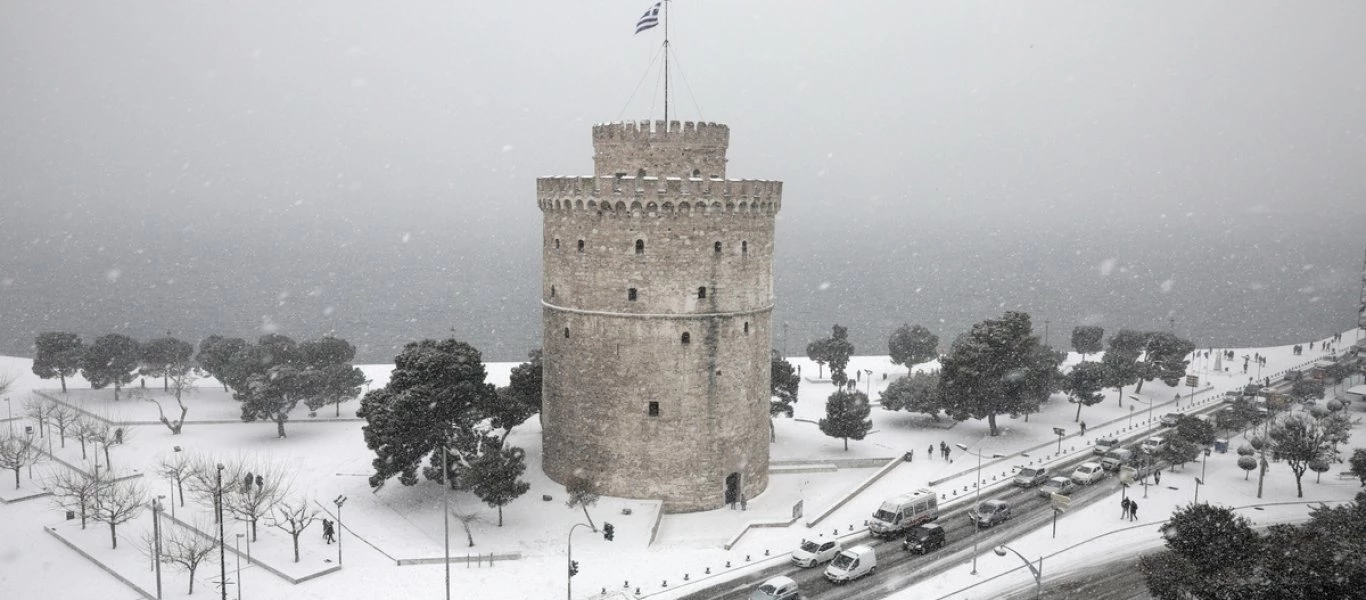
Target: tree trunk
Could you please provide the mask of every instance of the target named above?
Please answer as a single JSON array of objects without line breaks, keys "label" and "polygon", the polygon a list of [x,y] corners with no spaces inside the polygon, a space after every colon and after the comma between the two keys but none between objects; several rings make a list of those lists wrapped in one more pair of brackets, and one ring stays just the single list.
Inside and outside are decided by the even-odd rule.
[{"label": "tree trunk", "polygon": [[277,434],[279,438],[287,438],[285,431],[284,425],[285,421],[281,418],[277,416],[276,420],[277,426]]},{"label": "tree trunk", "polygon": [[117,549],[116,525],[112,522],[108,525],[110,525],[112,545],[112,549]]},{"label": "tree trunk", "polygon": [[848,449],[848,439],[846,436],[844,439],[843,437],[844,445],[844,450],[847,451]]},{"label": "tree trunk", "polygon": [[1137,382],[1135,390],[1135,394],[1141,393],[1142,386],[1145,380],[1141,376]]},{"label": "tree trunk", "polygon": [[1118,398],[1118,405],[1121,409],[1123,405],[1123,393],[1122,391],[1124,386],[1122,385],[1116,387]]},{"label": "tree trunk", "polygon": [[293,539],[294,558],[294,562],[298,563],[300,559],[299,554],[299,544],[298,542],[301,532],[297,532],[292,535]]},{"label": "tree trunk", "polygon": [[[251,542],[258,542],[257,524],[257,520],[254,516],[250,521],[252,538]],[[297,557],[296,560],[297,563]]]},{"label": "tree trunk", "polygon": [[104,452],[106,459],[106,467],[112,474],[112,462],[110,461],[109,446],[104,446]]},{"label": "tree trunk", "polygon": [[1082,407],[1082,403],[1080,399],[1081,398],[1077,398],[1077,410],[1076,415],[1073,422],[1079,422],[1080,414]]},{"label": "tree trunk", "polygon": [[20,489],[20,467],[14,467],[15,477],[15,490]]},{"label": "tree trunk", "polygon": [[59,372],[59,377],[61,381],[62,391],[63,395],[67,394],[67,388],[66,384],[65,375]]},{"label": "tree trunk", "polygon": [[503,526],[503,506],[499,504],[498,509],[498,517],[499,519],[498,524],[499,528]]},{"label": "tree trunk", "polygon": [[183,478],[177,480],[177,485],[179,490],[180,498],[180,506],[183,507],[185,506],[185,503],[183,487]]},{"label": "tree trunk", "polygon": [[1302,481],[1303,469],[1294,469],[1292,466],[1292,471],[1296,477],[1297,491],[1297,498],[1303,498]]},{"label": "tree trunk", "polygon": [[770,425],[771,439],[771,443],[776,442],[776,428],[772,417],[770,417]]},{"label": "tree trunk", "polygon": [[116,380],[114,384],[114,398],[116,402],[119,401],[120,397],[119,395],[121,388],[121,384]]},{"label": "tree trunk", "polygon": [[[334,416],[339,417],[340,415],[340,406],[341,402],[338,402],[334,404],[336,412]],[[504,438],[507,437],[505,433]]]},{"label": "tree trunk", "polygon": [[59,428],[59,433],[61,448],[65,449],[65,430],[64,426]]},{"label": "tree trunk", "polygon": [[166,373],[164,371],[163,376],[163,392],[165,392],[169,391],[168,381],[168,377]]},{"label": "tree trunk", "polygon": [[1260,461],[1259,482],[1257,496],[1258,500],[1262,498],[1265,475],[1268,465],[1263,454]]},{"label": "tree trunk", "polygon": [[990,431],[990,436],[994,437],[999,436],[999,432],[996,421],[996,416],[993,412],[993,414],[988,415],[988,420]]},{"label": "tree trunk", "polygon": [[188,594],[191,595],[193,594],[194,582],[194,577],[197,564],[188,569],[189,577],[189,590]]},{"label": "tree trunk", "polygon": [[[587,505],[580,505],[586,517],[589,522],[590,526],[595,533],[597,532],[596,527],[587,510]],[[472,540],[470,545],[473,545]]]},{"label": "tree trunk", "polygon": [[86,448],[86,441],[84,437],[81,437],[80,440],[81,441],[82,459],[84,460],[88,459]]}]

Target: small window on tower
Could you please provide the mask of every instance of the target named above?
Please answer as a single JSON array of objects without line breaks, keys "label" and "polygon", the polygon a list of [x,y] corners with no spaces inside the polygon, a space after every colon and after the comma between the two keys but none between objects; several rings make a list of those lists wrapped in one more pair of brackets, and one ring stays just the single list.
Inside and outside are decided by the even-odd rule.
[{"label": "small window on tower", "polygon": [[646,175],[646,170],[642,168],[637,170],[637,177],[640,178],[644,178]]},{"label": "small window on tower", "polygon": [[558,249],[560,248],[560,239],[555,237],[554,242],[554,246],[557,250]]},{"label": "small window on tower", "polygon": [[660,417],[660,411],[659,402],[655,401],[648,402],[647,412],[648,416],[653,417]]},{"label": "small window on tower", "polygon": [[747,241],[742,241],[742,254],[747,254]]},{"label": "small window on tower", "polygon": [[577,244],[577,248],[578,252],[582,253],[584,251],[585,245],[585,241],[581,239],[579,239]]},{"label": "small window on tower", "polygon": [[690,344],[690,332],[683,332],[681,338],[681,343],[685,345]]},{"label": "small window on tower", "polygon": [[750,330],[749,324],[748,322],[744,322],[743,329],[744,333],[747,334],[749,333],[749,328]]},{"label": "small window on tower", "polygon": [[697,293],[699,299],[705,299],[707,296],[707,288],[704,286],[698,288]]},{"label": "small window on tower", "polygon": [[569,338],[570,336],[570,331],[568,327],[564,328],[563,333],[565,338]]},{"label": "small window on tower", "polygon": [[635,241],[635,253],[638,255],[643,255],[645,248],[645,244],[643,240],[639,239]]},{"label": "small window on tower", "polygon": [[722,242],[717,240],[714,244],[714,254],[718,254],[722,253]]},{"label": "small window on tower", "polygon": [[633,302],[637,300],[637,288],[628,288],[628,300]]},{"label": "small window on tower", "polygon": [[550,291],[550,295],[552,298],[556,296],[556,289],[554,285],[552,285]]},{"label": "small window on tower", "polygon": [[696,178],[700,176],[700,170],[695,168],[692,172],[692,177]]}]

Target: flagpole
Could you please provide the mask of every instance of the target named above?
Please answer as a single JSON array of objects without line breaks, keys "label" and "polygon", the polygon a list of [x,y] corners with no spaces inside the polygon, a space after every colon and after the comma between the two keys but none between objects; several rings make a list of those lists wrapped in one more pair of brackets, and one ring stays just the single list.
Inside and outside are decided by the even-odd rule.
[{"label": "flagpole", "polygon": [[670,44],[669,39],[668,12],[669,0],[664,0],[664,52],[665,61],[664,68],[664,123],[667,132],[669,120],[669,64],[670,60],[669,53]]}]

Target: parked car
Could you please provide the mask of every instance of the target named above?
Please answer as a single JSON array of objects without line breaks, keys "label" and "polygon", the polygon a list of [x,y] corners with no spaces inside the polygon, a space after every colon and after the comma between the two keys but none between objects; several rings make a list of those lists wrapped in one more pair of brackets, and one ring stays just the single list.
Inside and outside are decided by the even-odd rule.
[{"label": "parked car", "polygon": [[1093,450],[1094,454],[1102,455],[1119,445],[1119,439],[1112,437],[1103,437],[1096,440]]},{"label": "parked car", "polygon": [[1068,496],[1075,490],[1077,486],[1071,479],[1064,477],[1053,477],[1046,482],[1039,488],[1038,493],[1047,498],[1056,493],[1061,495]]},{"label": "parked car", "polygon": [[906,551],[922,554],[942,547],[945,543],[945,531],[938,523],[928,523],[913,527],[909,530],[903,543],[903,547]]},{"label": "parked car", "polygon": [[798,566],[805,568],[814,567],[822,563],[829,562],[843,550],[842,545],[838,540],[821,541],[817,540],[803,540],[799,547],[791,553],[791,561]]},{"label": "parked car", "polygon": [[1107,471],[1118,471],[1119,468],[1131,462],[1134,454],[1129,450],[1121,448],[1117,448],[1107,452],[1101,462],[1103,469]]},{"label": "parked car", "polygon": [[797,600],[799,596],[797,583],[789,577],[783,576],[777,576],[766,580],[748,596],[750,600]]},{"label": "parked car", "polygon": [[1160,419],[1160,424],[1165,427],[1173,427],[1177,425],[1181,416],[1179,413],[1166,413]]},{"label": "parked car", "polygon": [[1140,446],[1140,451],[1149,454],[1154,454],[1161,450],[1165,443],[1164,437],[1155,436],[1147,438]]},{"label": "parked car", "polygon": [[1086,462],[1076,468],[1071,475],[1072,481],[1080,485],[1090,485],[1104,478],[1105,472],[1101,464],[1096,462]]},{"label": "parked car", "polygon": [[1032,487],[1046,481],[1051,474],[1046,467],[1041,466],[1039,467],[1027,467],[1021,468],[1018,474],[1014,477],[1013,482],[1015,486]]},{"label": "parked car", "polygon": [[875,551],[869,545],[858,545],[843,551],[836,556],[827,567],[824,573],[825,578],[834,583],[844,583],[875,572],[877,564]]},{"label": "parked car", "polygon": [[987,500],[968,512],[968,517],[979,527],[990,527],[1011,518],[1011,505],[1001,500]]}]

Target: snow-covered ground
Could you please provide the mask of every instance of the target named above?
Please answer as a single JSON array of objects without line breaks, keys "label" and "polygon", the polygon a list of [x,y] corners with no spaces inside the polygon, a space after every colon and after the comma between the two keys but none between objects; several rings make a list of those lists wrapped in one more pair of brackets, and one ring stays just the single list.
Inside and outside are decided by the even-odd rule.
[{"label": "snow-covered ground", "polygon": [[[1078,436],[1074,406],[1058,395],[1029,420],[1000,417],[1001,436],[989,437],[985,421],[951,422],[873,407],[874,432],[844,449],[842,440],[825,437],[817,428],[831,384],[811,381],[818,367],[804,359],[794,359],[804,374],[794,419],[777,420],[770,488],[742,509],[660,516],[655,502],[604,497],[590,512],[595,523],[612,522],[618,535],[611,543],[581,528],[574,533],[575,598],[595,597],[601,590],[634,592],[660,599],[677,597],[723,579],[753,580],[754,571],[777,562],[802,538],[856,532],[883,497],[931,486],[953,501],[968,496],[977,462],[955,449],[948,462],[927,452],[942,442],[1007,456],[981,466],[986,485],[1002,479],[1017,465],[1056,458],[1054,427],[1064,427],[1063,453],[1089,452],[1088,442],[1103,434],[1146,427],[1146,419],[1193,406],[1187,389],[1146,382],[1138,403],[1107,390],[1107,401],[1082,411],[1088,436]],[[151,495],[171,495],[170,483],[154,474],[156,460],[176,450],[215,457],[258,457],[291,469],[293,495],[336,514],[332,499],[344,494],[342,548],[345,567],[336,571],[339,546],[323,543],[319,524],[303,534],[300,563],[294,564],[287,534],[263,521],[247,562],[243,523],[226,522],[228,578],[241,583],[243,598],[364,598],[437,593],[445,583],[440,562],[398,566],[396,562],[442,557],[442,494],[433,484],[404,487],[394,480],[376,492],[367,485],[372,455],[364,445],[353,401],[336,418],[328,407],[312,418],[302,406],[287,425],[288,438],[276,438],[274,423],[237,423],[237,404],[209,379],[186,401],[190,408],[183,435],[175,436],[158,423],[154,404],[129,397],[115,404],[112,390],[91,391],[78,377],[64,396],[54,382],[33,377],[28,358],[0,358],[0,372],[17,378],[10,395],[18,430],[30,423],[17,416],[31,394],[42,393],[89,411],[147,425],[131,425],[126,443],[111,448],[112,468],[121,475],[137,476]],[[508,441],[527,450],[530,491],[504,509],[504,525],[497,526],[497,513],[467,493],[449,496],[453,511],[478,514],[471,526],[472,548],[458,522],[451,521],[451,554],[462,559],[450,569],[453,594],[487,599],[545,597],[564,593],[567,534],[584,513],[564,506],[564,489],[540,473],[540,428],[535,417],[514,430]],[[150,512],[119,528],[119,549],[111,550],[108,526],[67,521],[48,497],[0,503],[0,598],[142,598],[132,586],[155,590],[152,564],[136,547],[151,526]],[[1135,553],[1161,545],[1155,527],[1175,508],[1191,501],[1199,466],[1186,466],[1147,491],[1136,523],[1118,522],[1118,496],[1062,516],[1055,540],[1047,527],[1008,543],[1027,557],[1045,556],[1045,578],[1118,553]],[[1337,477],[1338,466],[1315,484],[1313,472],[1306,475],[1305,498],[1296,500],[1293,477],[1284,463],[1273,464],[1262,500],[1255,499],[1256,481],[1236,467],[1235,438],[1228,453],[1209,456],[1201,499],[1243,509],[1256,523],[1304,519],[1310,503],[1349,501],[1360,485]],[[999,557],[984,547],[974,576],[965,563],[894,597],[986,598],[1034,584],[1017,557]],[[1215,371],[1214,360],[1200,359],[1191,368],[1201,378],[1196,407],[1260,374],[1242,373],[1241,360],[1226,362],[1228,371]],[[881,357],[854,357],[848,370],[873,397],[906,371]],[[1233,349],[1238,356],[1260,353],[1269,357],[1259,376],[1270,376],[1328,353],[1313,349],[1294,357],[1288,347]],[[21,490],[13,490],[12,472],[0,473],[0,497],[10,501],[40,490],[57,463],[48,461],[21,475]],[[176,496],[176,519],[213,534],[211,512],[192,501],[181,507]],[[164,598],[186,598],[186,574],[164,564]],[[197,572],[196,594],[213,596],[220,571],[216,558]],[[65,449],[54,444],[54,456],[80,469],[94,466],[70,440]],[[505,385],[513,363],[488,364],[490,382]],[[887,474],[849,498],[877,472],[913,448],[914,461],[895,463]],[[388,365],[365,366],[372,387],[384,384]],[[161,398],[155,382],[148,380],[144,393]],[[240,580],[233,545],[242,542]],[[799,501],[804,515],[787,526]],[[488,564],[489,554],[512,558]],[[1361,332],[1348,331],[1342,348]],[[319,574],[297,585],[288,580]],[[119,582],[106,568],[132,583]]]}]

